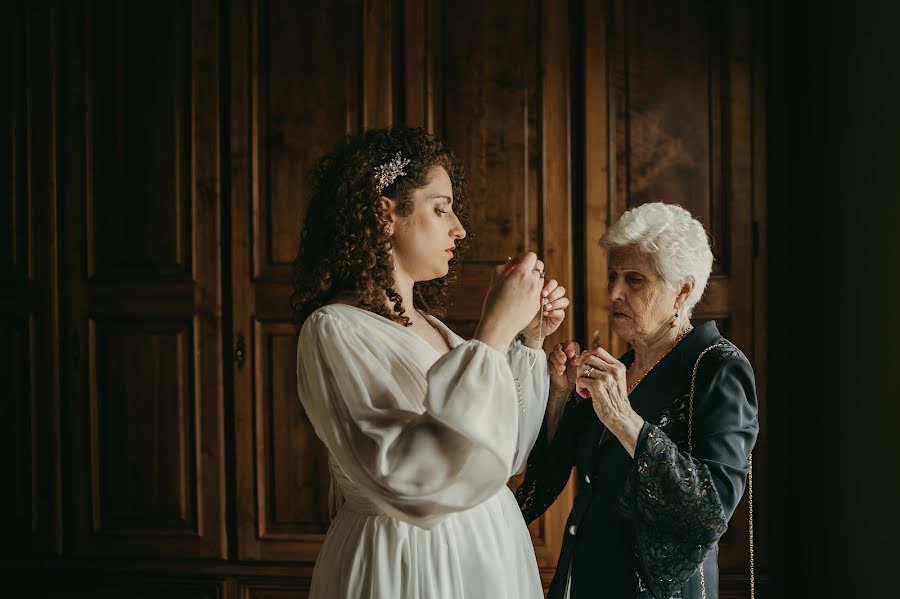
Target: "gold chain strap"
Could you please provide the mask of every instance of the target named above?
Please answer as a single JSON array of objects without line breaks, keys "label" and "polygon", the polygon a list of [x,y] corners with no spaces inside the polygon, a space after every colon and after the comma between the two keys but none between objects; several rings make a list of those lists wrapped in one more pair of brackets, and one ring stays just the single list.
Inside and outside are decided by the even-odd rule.
[{"label": "gold chain strap", "polygon": [[754,550],[753,517],[753,502],[752,463],[752,452],[748,457],[748,464],[749,468],[748,475],[748,497],[749,519],[749,547],[750,569],[750,595],[751,599],[755,599],[755,573]]},{"label": "gold chain strap", "polygon": [[[748,458],[748,496],[749,518],[749,547],[750,569],[750,599],[755,599],[755,572],[754,549],[753,512],[752,460],[752,453]],[[688,423],[688,452],[693,455],[693,402],[695,389],[696,377],[700,362],[705,354],[721,344],[715,344],[702,351],[697,359],[693,368],[689,398]],[[702,599],[706,599],[705,575],[702,561],[700,567],[700,582]]]}]

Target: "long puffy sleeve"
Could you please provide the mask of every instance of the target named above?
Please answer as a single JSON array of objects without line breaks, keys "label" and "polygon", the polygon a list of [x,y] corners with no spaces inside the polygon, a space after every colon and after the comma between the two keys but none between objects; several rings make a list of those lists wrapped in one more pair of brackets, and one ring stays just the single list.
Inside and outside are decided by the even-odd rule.
[{"label": "long puffy sleeve", "polygon": [[518,439],[511,474],[519,474],[525,466],[528,456],[538,437],[547,407],[550,382],[547,358],[543,351],[530,348],[516,340],[509,352],[510,368],[515,382],[519,405],[518,416]]},{"label": "long puffy sleeve", "polygon": [[373,504],[390,516],[428,529],[447,514],[467,509],[493,496],[505,485],[511,473],[518,440],[519,405],[508,357],[477,340],[463,342],[433,363],[422,382],[421,371],[407,360],[398,359],[398,351],[380,335],[322,310],[311,315],[302,328],[298,344],[298,393],[313,427],[341,469]]},{"label": "long puffy sleeve", "polygon": [[686,582],[722,535],[742,495],[748,470],[748,459],[758,434],[757,409],[754,378],[749,362],[736,350],[709,353],[701,362],[694,399],[693,434],[693,453],[677,446],[659,427],[645,423],[638,440],[633,467],[626,478],[620,504],[624,515],[633,519],[637,538],[637,552],[644,582],[656,597],[669,597]]}]

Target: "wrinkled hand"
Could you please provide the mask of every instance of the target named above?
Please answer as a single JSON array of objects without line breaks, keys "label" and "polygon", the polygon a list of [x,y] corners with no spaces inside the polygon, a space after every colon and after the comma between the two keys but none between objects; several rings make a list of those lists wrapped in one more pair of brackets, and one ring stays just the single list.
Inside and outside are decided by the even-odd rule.
[{"label": "wrinkled hand", "polygon": [[548,441],[552,439],[555,434],[563,410],[578,376],[578,366],[576,362],[580,354],[580,344],[576,341],[572,340],[561,344],[557,344],[548,356],[548,369],[550,376],[550,386],[546,416]]},{"label": "wrinkled hand", "polygon": [[551,385],[551,396],[564,392],[575,385],[578,374],[578,365],[575,361],[581,354],[580,346],[577,341],[571,340],[555,346],[548,357],[548,367]]},{"label": "wrinkled hand", "polygon": [[[550,279],[544,286],[541,293],[541,309],[523,330],[527,346],[535,348],[541,348],[543,344],[543,339],[555,333],[565,319],[565,309],[569,307],[570,301],[565,295],[566,290],[554,279]],[[541,313],[543,313],[543,322],[541,322]]]},{"label": "wrinkled hand", "polygon": [[636,415],[630,404],[627,391],[626,374],[626,367],[599,346],[591,351],[584,352],[573,361],[578,364],[578,376],[576,380],[576,391],[582,397],[591,399],[595,413],[600,421],[613,433],[627,422],[633,420]]}]

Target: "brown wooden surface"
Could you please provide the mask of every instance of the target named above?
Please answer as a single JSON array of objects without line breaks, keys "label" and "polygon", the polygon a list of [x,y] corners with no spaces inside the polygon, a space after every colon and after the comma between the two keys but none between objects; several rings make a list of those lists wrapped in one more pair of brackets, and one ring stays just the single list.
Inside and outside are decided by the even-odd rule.
[{"label": "brown wooden surface", "polygon": [[[737,0],[725,3],[691,2],[661,5],[641,0],[616,0],[606,5],[606,22],[613,27],[605,52],[613,73],[607,95],[612,106],[612,135],[601,135],[593,145],[599,148],[606,138],[614,140],[614,153],[610,154],[612,178],[609,225],[627,209],[647,202],[662,201],[683,205],[704,224],[712,240],[715,262],[705,295],[694,311],[694,322],[715,319],[721,331],[748,355],[758,380],[765,381],[765,329],[760,302],[765,292],[765,271],[753,243],[754,227],[764,230],[765,218],[759,175],[753,160],[761,160],[761,144],[753,139],[761,104],[753,79],[751,4]],[[720,544],[720,566],[724,576],[746,591],[748,576],[748,517],[746,494]],[[767,536],[759,533],[767,521],[765,407],[765,385],[759,387],[761,433],[754,459],[755,483],[756,553],[765,556]],[[598,285],[599,305],[592,301],[588,307],[588,326],[619,355],[628,349],[625,343],[610,332],[604,320],[606,310],[605,291]],[[603,231],[603,224],[587,222],[586,253],[597,252],[595,232]],[[769,568],[765,557],[756,560],[758,573],[764,574]],[[596,78],[609,77],[598,55]]]},{"label": "brown wooden surface", "polygon": [[4,92],[0,101],[0,137],[3,141],[0,177],[6,191],[0,197],[0,283],[4,291],[0,296],[0,405],[2,413],[3,471],[8,478],[1,497],[4,536],[9,539],[4,551],[13,553],[23,548],[40,555],[61,552],[61,461],[59,427],[60,389],[59,272],[57,260],[59,238],[57,226],[58,192],[56,174],[56,114],[54,102],[57,82],[55,64],[58,35],[54,10],[46,5],[14,2],[6,6],[0,60],[0,79]]},{"label": "brown wooden surface", "polygon": [[273,581],[264,583],[250,584],[242,587],[241,592],[240,599],[305,599],[308,595],[309,590],[308,585],[299,585]]},{"label": "brown wooden surface", "polygon": [[[296,335],[289,304],[291,267],[310,196],[306,175],[321,155],[331,150],[346,135],[359,131],[365,122],[387,124],[392,108],[381,95],[391,91],[390,81],[376,75],[382,65],[390,66],[389,11],[385,3],[353,1],[304,5],[295,3],[260,0],[233,4],[231,8],[231,206],[232,352],[242,339],[247,353],[243,365],[233,364],[238,529],[240,559],[314,561],[328,526],[327,502],[329,483],[325,450],[312,428],[296,395]],[[364,27],[377,29],[378,45],[368,46]],[[361,87],[359,73],[366,73]]]},{"label": "brown wooden surface", "polygon": [[68,358],[72,469],[71,548],[75,555],[221,557],[226,555],[223,396],[222,377],[219,218],[218,19],[215,2],[108,5],[72,2],[65,5],[64,72],[66,223],[66,323],[73,353]]},{"label": "brown wooden surface", "polygon": [[229,596],[224,585],[219,582],[186,578],[166,579],[150,579],[138,577],[130,579],[123,579],[98,582],[76,583],[52,595],[61,599],[223,599]]},{"label": "brown wooden surface", "polygon": [[[349,0],[297,4],[283,0],[106,3],[45,1],[13,4],[2,48],[2,80],[15,83],[2,100],[3,170],[11,189],[0,205],[11,226],[0,251],[0,275],[4,283],[2,331],[8,459],[14,483],[8,497],[15,533],[35,550],[85,558],[95,575],[139,573],[160,583],[143,596],[302,597],[327,525],[327,458],[295,395],[296,328],[289,319],[290,268],[309,198],[305,176],[314,161],[350,132],[395,123],[423,126],[444,138],[468,169],[473,236],[446,322],[464,337],[473,334],[493,265],[521,251],[536,250],[574,299],[569,319],[547,345],[572,337],[623,352],[626,346],[611,333],[606,312],[605,258],[596,241],[626,208],[654,199],[680,203],[699,216],[714,237],[716,266],[696,321],[714,318],[755,364],[763,429],[755,456],[757,573],[763,597],[768,583],[765,322],[765,167],[759,14],[744,0],[661,4],[638,0],[544,2]],[[544,517],[530,527],[543,579],[549,581],[576,486],[572,482]],[[742,503],[722,544],[722,596],[746,597],[746,506]],[[112,581],[97,588],[100,597],[127,596],[128,584]],[[71,491],[63,504],[63,477]],[[60,438],[71,457],[62,460]]]}]

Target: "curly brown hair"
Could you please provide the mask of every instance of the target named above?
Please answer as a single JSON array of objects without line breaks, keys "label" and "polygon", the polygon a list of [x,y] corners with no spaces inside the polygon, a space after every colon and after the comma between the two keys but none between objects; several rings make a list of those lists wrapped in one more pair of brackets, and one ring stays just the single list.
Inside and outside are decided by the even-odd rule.
[{"label": "curly brown hair", "polygon": [[[301,325],[312,312],[342,295],[354,295],[360,307],[407,326],[411,325],[401,298],[394,289],[393,266],[390,240],[386,233],[388,220],[379,197],[384,196],[394,200],[399,215],[406,216],[413,212],[413,193],[428,184],[428,172],[435,166],[443,167],[449,176],[453,189],[455,214],[468,232],[465,173],[455,155],[434,136],[419,128],[397,128],[370,130],[345,139],[332,153],[322,157],[311,173],[311,186],[313,193],[301,235],[298,253],[293,265],[293,291],[291,302],[295,321]],[[447,276],[414,284],[413,307],[440,316],[444,316],[448,303],[448,286],[456,277],[455,267],[469,237],[457,241],[458,250],[449,263],[450,269]],[[403,168],[405,172],[379,194],[376,190],[375,168],[393,159],[398,152],[412,161]],[[387,310],[385,295],[393,305],[393,310]]]}]

